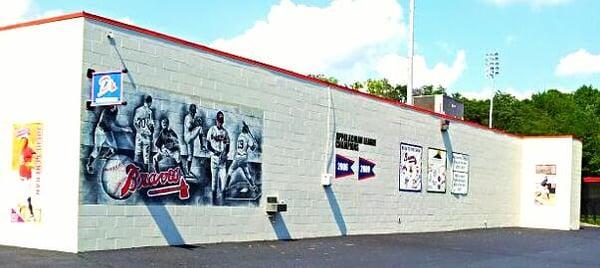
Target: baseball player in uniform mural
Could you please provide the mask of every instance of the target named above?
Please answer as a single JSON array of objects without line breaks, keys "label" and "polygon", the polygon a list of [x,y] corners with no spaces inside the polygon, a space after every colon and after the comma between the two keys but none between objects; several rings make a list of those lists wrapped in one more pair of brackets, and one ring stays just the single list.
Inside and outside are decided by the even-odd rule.
[{"label": "baseball player in uniform mural", "polygon": [[110,150],[101,157],[105,158],[109,158],[116,153],[117,147],[116,138],[115,140],[114,132],[123,132],[130,133],[133,131],[128,127],[123,127],[116,124],[116,119],[118,112],[117,106],[111,105],[103,108],[94,131],[94,135],[93,139],[94,147],[88,159],[86,166],[87,172],[91,174],[95,173],[94,166],[95,161],[98,157],[103,146],[107,145]]},{"label": "baseball player in uniform mural", "polygon": [[156,140],[155,145],[158,150],[158,153],[154,155],[153,159],[155,172],[159,172],[159,162],[166,158],[170,158],[174,160],[177,166],[181,166],[180,148],[179,143],[178,137],[174,130],[170,128],[169,123],[169,119],[165,117],[160,120],[161,130]]},{"label": "baseball player in uniform mural", "polygon": [[187,153],[186,165],[184,166],[187,168],[186,172],[188,175],[192,175],[191,173],[192,161],[194,154],[194,142],[197,137],[203,151],[204,147],[202,140],[202,122],[201,118],[197,114],[197,106],[194,104],[190,104],[188,111],[188,113],[184,118],[184,126],[183,132],[185,145]]},{"label": "baseball player in uniform mural", "polygon": [[[229,188],[231,181],[231,176],[237,169],[241,169],[243,173],[243,178],[248,184],[251,190],[255,192],[258,190],[249,170],[248,165],[248,157],[249,153],[257,148],[257,143],[251,133],[248,125],[242,120],[242,130],[238,137],[236,141],[235,153],[233,161],[229,169],[227,176],[227,183],[226,188]],[[243,189],[242,192],[247,191],[247,189]]]},{"label": "baseball player in uniform mural", "polygon": [[27,204],[31,218],[34,218],[34,212],[32,204],[32,196],[34,192],[34,182],[32,179],[32,170],[34,165],[33,161],[35,152],[29,145],[29,140],[27,135],[21,136],[22,148],[20,153],[19,166],[19,176],[21,181],[24,186],[25,190],[24,192],[25,196],[25,200]]},{"label": "baseball player in uniform mural", "polygon": [[230,143],[230,139],[227,131],[224,127],[224,114],[222,111],[218,111],[216,117],[216,124],[209,129],[207,135],[207,143],[211,156],[212,187],[214,197],[218,200],[222,200],[223,187],[225,186],[226,174],[226,169],[227,155],[229,151]]},{"label": "baseball player in uniform mural", "polygon": [[150,168],[150,157],[152,150],[152,141],[154,129],[154,119],[153,112],[151,108],[152,102],[152,97],[148,95],[144,98],[143,105],[135,109],[133,121],[133,124],[136,131],[135,142],[135,152],[134,161],[143,165],[144,169],[148,171]]}]

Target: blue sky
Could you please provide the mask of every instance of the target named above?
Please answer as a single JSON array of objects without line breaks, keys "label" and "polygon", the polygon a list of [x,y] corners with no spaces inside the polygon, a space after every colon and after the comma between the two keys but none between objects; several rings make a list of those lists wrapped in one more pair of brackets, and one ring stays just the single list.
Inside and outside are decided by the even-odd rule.
[{"label": "blue sky", "polygon": [[[0,24],[41,17],[84,10],[103,16],[123,21],[262,61],[302,73],[321,73],[337,77],[348,83],[369,78],[386,78],[395,83],[406,83],[406,69],[408,10],[408,0],[286,0],[168,1],[134,1],[12,0],[0,2]],[[592,0],[458,0],[450,1],[416,0],[415,63],[415,85],[439,84],[472,97],[488,97],[493,83],[484,77],[484,53],[495,51],[500,53],[501,73],[496,82],[497,89],[522,97],[547,88],[555,88],[567,91],[575,89],[584,84],[591,84],[600,87],[600,1]]]}]

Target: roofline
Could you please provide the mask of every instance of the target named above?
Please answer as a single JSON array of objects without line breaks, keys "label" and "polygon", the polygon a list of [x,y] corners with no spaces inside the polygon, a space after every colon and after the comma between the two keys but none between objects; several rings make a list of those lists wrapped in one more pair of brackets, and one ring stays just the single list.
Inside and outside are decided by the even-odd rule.
[{"label": "roofline", "polygon": [[[495,128],[489,128],[474,122],[462,119],[449,115],[439,113],[398,101],[363,92],[315,78],[279,67],[212,48],[176,37],[140,27],[82,11],[64,15],[36,20],[5,26],[0,26],[0,31],[8,30],[38,25],[78,18],[85,18],[121,28],[160,39],[206,52],[251,65],[266,69],[299,79],[307,81],[324,86],[337,89],[345,92],[365,97],[370,99],[411,110],[460,123],[473,127],[517,138],[525,138],[542,137],[540,136],[528,136],[509,133],[503,130]],[[571,135],[563,135],[559,136],[542,136],[545,137],[569,137],[578,139]]]}]

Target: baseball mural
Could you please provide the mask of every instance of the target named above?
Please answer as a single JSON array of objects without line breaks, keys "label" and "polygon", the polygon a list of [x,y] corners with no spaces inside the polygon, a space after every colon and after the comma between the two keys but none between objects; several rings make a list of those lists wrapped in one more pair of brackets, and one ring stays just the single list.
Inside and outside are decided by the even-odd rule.
[{"label": "baseball mural", "polygon": [[245,205],[257,205],[262,195],[261,168],[263,112],[253,108],[214,102],[189,96],[175,96],[162,90],[146,89],[129,92],[127,105],[97,107],[87,110],[82,131],[82,174],[83,181],[81,204],[115,204],[119,205],[152,204],[206,205],[232,206]]}]

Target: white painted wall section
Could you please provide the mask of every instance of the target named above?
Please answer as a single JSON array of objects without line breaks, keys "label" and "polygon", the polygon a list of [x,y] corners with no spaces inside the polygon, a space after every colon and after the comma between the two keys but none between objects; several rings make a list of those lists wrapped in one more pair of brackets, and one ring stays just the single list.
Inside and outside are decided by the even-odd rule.
[{"label": "white painted wall section", "polygon": [[[79,171],[78,161],[79,157],[80,103],[82,71],[83,19],[81,18],[9,30],[0,31],[0,72],[3,96],[0,101],[0,244],[34,248],[76,252],[77,248],[77,230]],[[18,173],[11,168],[12,138],[12,123],[30,123],[43,122],[44,136],[40,199],[32,201],[42,209],[41,223],[11,223],[10,210],[18,201],[16,184],[19,180]]]}]

